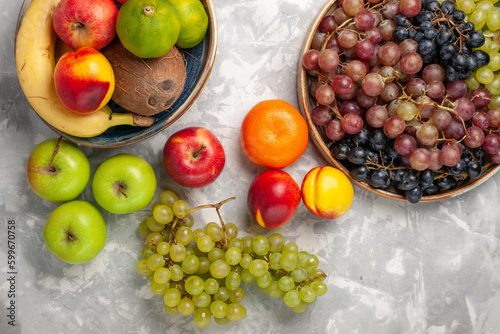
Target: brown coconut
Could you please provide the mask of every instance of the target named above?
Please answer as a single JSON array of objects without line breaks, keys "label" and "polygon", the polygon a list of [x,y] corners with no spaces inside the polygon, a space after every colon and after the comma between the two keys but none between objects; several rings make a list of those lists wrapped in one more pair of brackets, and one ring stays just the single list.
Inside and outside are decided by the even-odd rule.
[{"label": "brown coconut", "polygon": [[184,58],[182,54],[175,46],[164,56],[157,58],[140,58],[134,55],[124,48],[117,37],[115,40],[101,51],[111,64],[113,68],[115,77],[115,89],[111,99],[125,109],[140,115],[149,116],[155,115],[164,111],[174,104],[181,94],[184,88],[186,77],[186,70]]}]

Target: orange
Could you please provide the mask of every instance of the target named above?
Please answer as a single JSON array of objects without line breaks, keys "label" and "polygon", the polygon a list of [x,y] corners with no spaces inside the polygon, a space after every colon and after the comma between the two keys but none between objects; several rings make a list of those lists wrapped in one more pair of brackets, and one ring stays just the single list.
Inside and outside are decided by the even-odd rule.
[{"label": "orange", "polygon": [[259,165],[271,169],[281,169],[290,165],[297,161],[306,150],[308,143],[308,127],[306,122],[301,114],[296,108],[286,101],[276,99],[262,101],[255,105],[247,114],[242,122],[240,138],[243,150],[250,160]]},{"label": "orange", "polygon": [[166,0],[127,0],[121,7],[118,13],[116,28],[118,37],[123,46],[135,56],[143,58],[157,58],[167,54],[177,41],[180,31],[180,21],[178,13],[172,4]]},{"label": "orange", "polygon": [[177,47],[186,49],[191,48],[199,44],[204,38],[207,32],[209,20],[204,7],[200,0],[169,0],[169,1],[177,11],[180,21],[180,32],[176,44]]}]

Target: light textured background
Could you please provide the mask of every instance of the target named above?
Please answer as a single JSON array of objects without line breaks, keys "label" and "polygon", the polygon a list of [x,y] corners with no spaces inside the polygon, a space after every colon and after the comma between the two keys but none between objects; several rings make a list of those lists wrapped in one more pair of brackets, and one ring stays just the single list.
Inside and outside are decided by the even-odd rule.
[{"label": "light textured background", "polygon": [[[56,136],[31,110],[21,90],[16,76],[14,58],[14,33],[21,0],[1,0],[0,40],[0,197],[0,333],[344,333],[483,333],[499,333],[500,269],[499,249],[500,225],[498,189],[500,174],[466,195],[437,203],[411,205],[381,198],[357,188],[351,210],[343,217],[334,221],[318,220],[301,204],[293,220],[277,230],[303,249],[318,255],[327,274],[328,293],[302,314],[298,315],[287,309],[281,301],[261,294],[255,286],[248,287],[244,302],[249,314],[244,321],[223,327],[213,323],[203,330],[196,328],[190,318],[166,315],[162,308],[162,298],[151,293],[145,279],[135,272],[135,263],[139,257],[141,244],[136,232],[138,223],[149,214],[147,209],[129,215],[112,215],[104,212],[109,232],[107,245],[100,255],[89,264],[70,266],[50,255],[42,240],[42,230],[46,218],[56,205],[37,198],[28,187],[25,176],[27,157],[36,144]],[[241,236],[271,233],[252,222],[246,208],[246,191],[253,178],[264,170],[250,162],[242,152],[239,143],[239,127],[246,112],[260,100],[279,98],[298,106],[296,91],[297,63],[304,39],[314,18],[324,5],[322,1],[285,0],[215,0],[219,31],[218,52],[212,74],[199,98],[180,120],[153,138],[119,149],[84,149],[91,162],[92,172],[105,158],[120,152],[137,154],[152,163],[160,183],[156,196],[164,189],[174,189],[193,206],[236,196],[236,200],[223,206],[225,220],[237,223]],[[165,141],[172,133],[188,126],[206,126],[219,137],[226,151],[227,161],[224,171],[216,182],[204,189],[188,189],[173,185],[163,170],[160,156]],[[16,220],[17,265],[16,328],[8,327],[6,315],[7,291],[7,220]],[[309,169],[326,163],[311,142],[306,152],[297,163],[285,169],[299,184]],[[217,218],[213,210],[196,213],[197,227]],[[79,199],[95,202],[88,186]]]}]

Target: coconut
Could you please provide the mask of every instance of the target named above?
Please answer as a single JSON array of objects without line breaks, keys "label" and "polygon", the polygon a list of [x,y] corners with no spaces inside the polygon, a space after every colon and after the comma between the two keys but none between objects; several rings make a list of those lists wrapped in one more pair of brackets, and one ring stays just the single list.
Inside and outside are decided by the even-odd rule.
[{"label": "coconut", "polygon": [[113,101],[120,106],[129,111],[140,115],[149,116],[158,114],[166,110],[174,104],[183,91],[186,79],[186,71],[185,60],[182,53],[175,46],[164,56],[157,58],[140,58],[134,55],[124,48],[117,37],[110,44],[101,51],[111,64],[115,75],[115,88],[112,97]]}]

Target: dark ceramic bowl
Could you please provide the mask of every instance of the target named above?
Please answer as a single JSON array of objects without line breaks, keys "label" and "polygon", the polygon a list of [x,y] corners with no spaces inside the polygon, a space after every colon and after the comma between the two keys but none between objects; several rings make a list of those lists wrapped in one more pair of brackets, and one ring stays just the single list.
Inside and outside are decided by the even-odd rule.
[{"label": "dark ceramic bowl", "polygon": [[[109,129],[100,135],[94,137],[86,138],[71,136],[56,129],[48,123],[44,121],[53,131],[60,135],[77,144],[84,146],[102,148],[110,148],[123,146],[132,144],[153,136],[160,132],[172,124],[189,109],[201,92],[211,72],[214,62],[217,50],[218,34],[216,15],[214,5],[212,0],[201,0],[207,12],[209,19],[208,30],[206,36],[202,42],[193,48],[184,50],[178,49],[184,54],[186,66],[186,80],[184,90],[176,102],[169,108],[156,116],[154,124],[148,127],[118,126]],[[32,0],[24,0],[19,15],[16,32],[20,25],[23,15]],[[113,112],[123,112],[125,110],[112,101],[109,104]]]},{"label": "dark ceramic bowl", "polygon": [[[297,89],[299,106],[308,124],[312,139],[328,163],[341,170],[350,178],[353,183],[363,189],[386,198],[402,201],[407,201],[405,197],[396,191],[378,189],[365,182],[360,182],[355,180],[351,177],[350,172],[343,164],[335,159],[331,152],[330,140],[325,136],[324,127],[315,125],[311,118],[311,111],[318,105],[314,98],[309,92],[309,85],[313,78],[308,73],[303,67],[301,62],[302,54],[309,50],[316,32],[323,17],[332,13],[336,6],[336,0],[329,0],[317,16],[311,26],[299,55],[298,68]],[[433,195],[423,196],[420,202],[433,202],[458,196],[482,184],[500,170],[500,165],[493,164],[485,168],[480,178],[474,180],[470,179],[460,183],[455,189]]]}]

